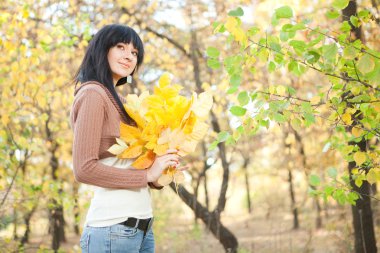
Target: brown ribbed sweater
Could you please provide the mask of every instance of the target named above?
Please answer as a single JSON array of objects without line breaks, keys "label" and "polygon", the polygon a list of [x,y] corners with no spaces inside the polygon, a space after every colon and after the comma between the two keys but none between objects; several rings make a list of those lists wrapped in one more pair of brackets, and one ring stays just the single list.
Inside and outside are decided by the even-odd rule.
[{"label": "brown ribbed sweater", "polygon": [[146,170],[138,170],[133,168],[123,169],[116,168],[104,165],[98,159],[114,156],[106,150],[115,143],[115,138],[120,136],[120,126],[121,116],[104,89],[94,82],[79,88],[74,100],[70,116],[71,125],[74,132],[73,153],[73,162],[74,174],[77,181],[84,183],[106,188],[112,188],[125,189],[147,187],[147,174]]}]

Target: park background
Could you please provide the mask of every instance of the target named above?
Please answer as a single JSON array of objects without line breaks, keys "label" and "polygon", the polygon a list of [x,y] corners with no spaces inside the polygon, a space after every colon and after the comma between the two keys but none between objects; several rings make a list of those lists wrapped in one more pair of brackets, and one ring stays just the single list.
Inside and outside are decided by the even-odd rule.
[{"label": "park background", "polygon": [[0,123],[0,252],[80,252],[79,239],[91,195],[91,188],[74,181],[71,157],[72,139],[69,118],[74,89],[72,79],[81,61],[91,36],[104,25],[112,23],[126,24],[134,28],[145,42],[146,58],[132,85],[118,88],[122,94],[152,91],[162,73],[170,72],[174,82],[184,86],[182,94],[190,97],[192,92],[210,91],[213,95],[214,105],[209,117],[210,129],[194,153],[184,158],[182,162],[191,165],[184,183],[178,187],[178,193],[173,185],[152,193],[154,205],[157,252],[263,252],[335,252],[375,253],[380,240],[380,205],[377,185],[380,180],[379,155],[380,69],[380,4],[378,0],[253,0],[247,1],[227,0],[140,1],[134,0],[64,0],[12,1],[2,0],[0,8]]}]

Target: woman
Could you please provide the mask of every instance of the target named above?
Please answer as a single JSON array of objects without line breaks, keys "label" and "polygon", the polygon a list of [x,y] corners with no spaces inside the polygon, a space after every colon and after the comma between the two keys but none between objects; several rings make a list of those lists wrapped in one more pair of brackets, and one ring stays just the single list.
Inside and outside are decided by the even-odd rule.
[{"label": "woman", "polygon": [[127,113],[122,105],[123,99],[116,93],[115,86],[130,82],[132,76],[143,62],[144,52],[143,44],[140,38],[132,28],[121,25],[109,25],[102,28],[90,42],[82,63],[75,77],[76,83],[80,82],[81,86],[75,90],[75,97],[70,117],[74,133],[73,156],[74,175],[78,182],[96,186],[86,220],[80,243],[83,252],[120,252],[135,253],[142,252],[146,253],[154,252],[154,238],[152,230],[153,219],[150,194],[148,187],[158,189],[163,188],[156,181],[166,167],[179,165],[179,157],[176,150],[168,150],[165,155],[157,157],[151,167],[144,170],[138,170],[131,167],[132,159],[119,159],[106,150],[115,143],[115,139],[120,133],[120,120],[131,125],[135,125],[134,121]]}]

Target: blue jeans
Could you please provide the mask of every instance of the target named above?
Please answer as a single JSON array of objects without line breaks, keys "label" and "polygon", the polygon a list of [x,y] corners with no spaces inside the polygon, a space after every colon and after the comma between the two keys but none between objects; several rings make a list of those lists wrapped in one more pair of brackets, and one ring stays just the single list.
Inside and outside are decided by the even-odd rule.
[{"label": "blue jeans", "polygon": [[155,253],[155,243],[152,228],[147,232],[145,236],[143,231],[138,229],[119,224],[110,226],[104,227],[94,227],[86,226],[81,236],[80,245],[83,253]]}]

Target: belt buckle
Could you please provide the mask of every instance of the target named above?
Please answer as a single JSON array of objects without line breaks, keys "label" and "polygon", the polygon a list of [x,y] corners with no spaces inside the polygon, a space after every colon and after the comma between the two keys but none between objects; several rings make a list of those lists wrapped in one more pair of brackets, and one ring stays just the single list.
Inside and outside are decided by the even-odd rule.
[{"label": "belt buckle", "polygon": [[136,222],[134,227],[133,228],[137,229],[140,221],[141,220],[136,218]]}]

